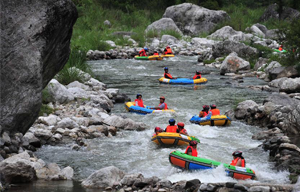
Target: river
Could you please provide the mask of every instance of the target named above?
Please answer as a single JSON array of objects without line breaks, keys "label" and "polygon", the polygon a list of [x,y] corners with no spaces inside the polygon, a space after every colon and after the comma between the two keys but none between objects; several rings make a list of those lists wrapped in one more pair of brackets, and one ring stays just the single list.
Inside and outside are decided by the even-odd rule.
[{"label": "river", "polygon": [[[244,82],[239,84],[229,77],[219,75],[218,70],[197,65],[197,57],[189,57],[179,56],[161,61],[113,60],[88,61],[97,77],[110,88],[117,88],[134,100],[137,93],[143,94],[144,105],[158,106],[160,96],[165,96],[168,107],[173,109],[177,112],[173,114],[166,113],[142,115],[127,112],[123,104],[116,104],[112,112],[149,125],[149,129],[140,132],[134,131],[119,131],[115,137],[86,140],[88,146],[78,151],[71,150],[70,146],[44,146],[34,154],[48,162],[55,162],[62,166],[71,166],[75,171],[75,180],[82,180],[98,169],[108,166],[113,165],[129,173],[141,173],[146,177],[157,176],[162,179],[167,179],[173,182],[181,180],[189,180],[197,178],[202,182],[222,182],[235,181],[231,178],[226,176],[222,167],[212,170],[188,172],[180,170],[171,166],[168,159],[169,153],[174,150],[184,151],[186,148],[160,148],[150,141],[155,126],[166,127],[170,118],[174,118],[178,122],[184,122],[188,133],[200,139],[198,146],[198,156],[226,163],[230,163],[232,159],[231,153],[236,150],[242,150],[248,167],[256,171],[258,181],[244,181],[248,182],[257,182],[282,184],[289,183],[288,172],[278,172],[273,169],[273,163],[268,161],[268,152],[259,147],[263,143],[251,139],[252,135],[261,129],[257,127],[247,125],[242,122],[232,122],[231,127],[199,126],[188,122],[192,116],[198,114],[204,104],[216,104],[222,113],[235,107],[240,101],[250,99],[261,103],[269,93],[246,88],[247,85],[265,85],[265,81],[252,77],[244,77]],[[202,76],[208,79],[208,83],[204,85],[169,85],[159,84],[158,80],[163,74],[163,67],[168,67],[171,74],[176,77],[192,77],[197,69],[204,73]],[[53,190],[52,183],[59,189],[53,191],[83,191],[76,182],[48,182],[49,185],[38,182],[28,187],[46,192]]]}]

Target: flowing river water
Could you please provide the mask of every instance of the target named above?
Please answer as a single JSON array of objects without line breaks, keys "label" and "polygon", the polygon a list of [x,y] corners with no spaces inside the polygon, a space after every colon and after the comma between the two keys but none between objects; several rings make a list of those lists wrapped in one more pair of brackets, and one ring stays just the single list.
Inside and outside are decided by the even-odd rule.
[{"label": "flowing river water", "polygon": [[[222,167],[213,170],[197,171],[189,172],[180,170],[171,166],[168,157],[170,152],[174,150],[184,151],[186,147],[160,148],[150,141],[155,126],[166,127],[170,118],[174,118],[178,122],[184,122],[188,133],[200,139],[198,146],[198,156],[226,163],[230,163],[232,159],[231,153],[236,150],[242,150],[248,167],[256,171],[258,181],[244,181],[248,182],[258,182],[280,184],[289,183],[288,172],[279,172],[273,169],[273,163],[268,161],[268,152],[259,147],[263,143],[251,139],[252,135],[260,131],[258,127],[246,125],[242,122],[234,121],[229,127],[203,126],[192,124],[188,121],[192,116],[198,114],[204,104],[216,104],[222,113],[235,107],[237,103],[247,99],[262,102],[269,93],[246,88],[247,85],[262,85],[266,82],[253,77],[244,78],[244,82],[240,84],[228,77],[219,75],[218,70],[197,65],[197,57],[188,57],[180,56],[160,61],[114,60],[102,60],[89,62],[96,75],[110,88],[117,88],[134,100],[137,93],[143,94],[144,105],[158,106],[160,96],[165,96],[169,108],[175,109],[176,113],[172,114],[165,113],[142,115],[127,112],[123,104],[116,104],[111,112],[149,125],[149,129],[142,131],[119,131],[115,137],[86,140],[88,146],[78,151],[71,150],[70,146],[44,146],[34,154],[48,162],[55,162],[62,166],[70,166],[75,169],[75,180],[83,180],[96,170],[113,165],[128,173],[141,173],[146,177],[157,176],[162,179],[167,179],[173,181],[198,179],[202,182],[226,182],[234,180],[226,175]],[[197,69],[208,73],[201,75],[208,79],[208,83],[203,85],[171,85],[159,84],[158,80],[162,75],[164,66],[169,67],[169,72],[175,77],[192,77]],[[30,185],[29,189],[40,189],[44,191],[84,191],[77,182],[40,182]]]}]

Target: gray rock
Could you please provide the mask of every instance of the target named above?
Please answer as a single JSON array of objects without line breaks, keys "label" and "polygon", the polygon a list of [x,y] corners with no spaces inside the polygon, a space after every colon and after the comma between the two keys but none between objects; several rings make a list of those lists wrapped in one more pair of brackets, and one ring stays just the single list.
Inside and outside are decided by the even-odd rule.
[{"label": "gray rock", "polygon": [[99,170],[90,175],[89,177],[82,182],[82,186],[89,188],[102,188],[111,187],[117,183],[120,183],[121,179],[125,176],[124,172],[113,166],[109,166],[111,167],[106,167]]},{"label": "gray rock", "polygon": [[104,42],[108,43],[107,44],[114,48],[115,46],[116,48],[116,45],[114,41],[108,40]]},{"label": "gray rock", "polygon": [[88,89],[89,91],[89,86],[83,84],[77,81],[75,81],[71,83],[66,86],[67,88],[76,87],[80,88],[87,91]]},{"label": "gray rock", "polygon": [[269,79],[271,80],[280,78],[285,77],[299,77],[298,71],[297,70],[295,66],[290,66],[286,67],[277,67],[273,69],[269,70]]},{"label": "gray rock", "polygon": [[172,182],[168,180],[163,180],[159,181],[156,185],[162,188],[170,188],[172,186]]},{"label": "gray rock", "polygon": [[268,64],[264,71],[265,71],[265,73],[269,75],[269,73],[270,71],[276,69],[274,68],[282,67],[282,65],[276,61],[272,61],[272,62]]},{"label": "gray rock", "polygon": [[169,18],[163,18],[161,19],[156,21],[151,24],[147,27],[145,31],[146,33],[150,31],[156,31],[160,32],[166,30],[172,30],[177,32],[182,35],[182,33],[173,20]]},{"label": "gray rock", "polygon": [[214,58],[215,58],[227,55],[231,53],[232,52],[236,52],[239,56],[244,58],[247,57],[256,56],[258,53],[257,49],[254,48],[246,45],[243,43],[238,42],[229,40],[224,40],[226,41],[216,43],[213,45],[212,50]]},{"label": "gray rock", "polygon": [[91,78],[86,82],[85,83],[85,84],[90,86],[94,88],[93,89],[97,91],[100,90],[104,90],[106,89],[106,85],[105,84],[101,82],[96,79],[92,78]]},{"label": "gray rock", "polygon": [[161,38],[161,42],[171,45],[176,44],[178,41],[178,39],[170,35],[163,35]]},{"label": "gray rock", "polygon": [[208,47],[212,48],[212,47],[216,42],[216,41],[205,38],[192,38],[191,42],[194,46],[199,47]]},{"label": "gray rock", "polygon": [[250,68],[250,63],[247,61],[246,61],[239,57],[238,56],[234,51],[233,53],[229,54],[222,63],[220,70],[220,74],[223,75],[225,75],[225,73],[235,73],[240,70],[249,70]]},{"label": "gray rock", "polygon": [[224,40],[239,41],[249,41],[253,38],[254,38],[252,34],[244,34],[243,32],[239,31],[235,31],[232,27],[228,26],[225,26],[220,29],[219,29],[207,37],[209,39],[219,40],[224,41]]},{"label": "gray rock", "polygon": [[41,123],[42,123],[49,126],[53,126],[57,124],[57,122],[61,120],[62,119],[58,116],[51,114],[49,116],[45,117],[41,116],[38,118],[38,122]]},{"label": "gray rock", "polygon": [[67,88],[61,84],[55,79],[52,79],[47,86],[46,89],[49,94],[49,97],[48,102],[52,102],[65,103],[74,100],[74,95],[70,92],[69,92]]},{"label": "gray rock", "polygon": [[252,186],[254,187],[250,187],[248,191],[251,192],[270,192],[270,187],[268,186]]},{"label": "gray rock", "polygon": [[283,81],[283,82],[279,84],[279,91],[285,92],[288,93],[292,93],[299,92],[300,90],[300,78],[291,79],[293,78],[287,78],[287,79]]},{"label": "gray rock", "polygon": [[70,118],[69,117],[65,117],[67,118],[64,118],[60,121],[57,123],[57,127],[62,128],[67,128],[72,129],[80,126]]},{"label": "gray rock", "polygon": [[33,146],[38,148],[41,147],[41,143],[39,139],[36,137],[35,136],[33,133],[29,132],[27,132],[22,139],[23,143],[23,147],[25,143],[29,143],[25,146],[28,146],[29,144]]},{"label": "gray rock", "polygon": [[155,38],[152,40],[151,47],[154,49],[158,47],[160,43],[159,39]]},{"label": "gray rock", "polygon": [[42,1],[34,0],[29,2],[14,0],[9,1],[3,1],[1,4],[1,51],[0,57],[1,63],[1,105],[0,109],[2,129],[11,132],[20,132],[24,134],[34,122],[38,116],[42,101],[40,93],[57,72],[61,70],[69,58],[70,46],[70,40],[72,33],[72,28],[77,18],[77,11],[75,5],[69,0],[48,0]]},{"label": "gray rock", "polygon": [[144,178],[142,174],[126,174],[122,179],[121,181],[120,181],[122,185],[132,186],[136,180],[140,180]]},{"label": "gray rock", "polygon": [[267,64],[268,60],[268,59],[260,57],[256,63],[254,67],[254,70],[257,70],[266,64]]},{"label": "gray rock", "polygon": [[[251,100],[248,100],[244,101],[238,104],[237,108],[235,110],[235,117],[238,119],[244,119],[247,115],[251,114],[250,113],[253,108],[258,106],[259,105],[255,102]],[[250,109],[250,112],[249,111]]]},{"label": "gray rock", "polygon": [[109,27],[111,27],[111,24],[109,20],[106,20],[102,23],[105,25]]},{"label": "gray rock", "polygon": [[11,139],[8,132],[4,132],[2,135],[1,140],[3,143],[3,145],[11,145],[12,144]]},{"label": "gray rock", "polygon": [[288,79],[287,77],[283,77],[278,79],[273,80],[267,84],[270,86],[271,87],[279,88],[284,81]]},{"label": "gray rock", "polygon": [[276,19],[291,20],[295,18],[299,18],[300,16],[300,12],[294,9],[287,7],[283,7],[282,14],[281,12],[281,16],[279,19],[279,14],[277,10],[278,10],[278,5],[276,4],[271,4],[273,5],[269,5],[263,14],[260,18],[259,20],[262,21],[266,21],[270,19]]},{"label": "gray rock", "polygon": [[187,35],[191,35],[196,36],[204,32],[210,32],[214,29],[217,24],[222,22],[230,18],[226,12],[224,11],[217,11],[211,10],[189,3],[184,3],[182,4],[176,5],[168,7],[165,12],[163,16],[165,18],[171,18],[176,24],[183,33]]},{"label": "gray rock", "polygon": [[255,35],[260,37],[265,38],[265,36],[264,32],[263,32],[256,26],[254,25],[250,27],[250,31]]},{"label": "gray rock", "polygon": [[275,39],[279,39],[280,35],[279,37],[278,30],[276,29],[270,29],[272,30],[268,30],[266,33],[266,38]]},{"label": "gray rock", "polygon": [[112,115],[108,117],[104,120],[104,123],[117,128],[128,130],[139,130],[137,131],[145,130],[147,126],[143,123],[136,122],[128,118],[125,119],[121,117],[114,115]]},{"label": "gray rock", "polygon": [[243,191],[247,191],[248,189],[245,185],[239,184],[235,184],[234,186],[234,190],[235,189]]},{"label": "gray rock", "polygon": [[74,170],[69,166],[67,167],[66,167],[63,169],[62,169],[60,174],[65,178],[68,180],[71,180],[73,178],[74,174]]},{"label": "gray rock", "polygon": [[255,27],[259,28],[259,30],[265,34],[266,34],[268,30],[266,26],[259,23],[257,23],[252,26],[257,26]]},{"label": "gray rock", "polygon": [[52,135],[51,131],[42,129],[37,129],[34,133],[34,135],[38,138],[43,139],[41,140],[46,140],[46,141],[52,137]]}]

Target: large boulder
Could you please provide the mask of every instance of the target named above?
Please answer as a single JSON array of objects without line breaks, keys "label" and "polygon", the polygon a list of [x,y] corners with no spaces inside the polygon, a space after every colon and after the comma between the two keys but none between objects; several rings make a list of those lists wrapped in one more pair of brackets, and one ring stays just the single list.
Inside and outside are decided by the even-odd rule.
[{"label": "large boulder", "polygon": [[52,102],[65,103],[74,100],[74,94],[68,90],[65,86],[59,83],[56,79],[52,79],[47,86],[46,89],[45,89],[49,96],[47,99],[48,102]]},{"label": "large boulder", "polygon": [[86,179],[82,182],[82,186],[89,188],[102,188],[111,187],[114,185],[119,185],[121,181],[125,174],[124,172],[117,168],[113,166],[109,166],[101,169],[97,171],[92,174]]},{"label": "large boulder", "polygon": [[211,48],[216,42],[216,41],[205,38],[200,38],[194,37],[196,38],[192,38],[191,42],[194,46],[199,47],[209,47]]},{"label": "large boulder", "polygon": [[228,26],[225,26],[220,29],[219,29],[207,37],[207,38],[216,40],[220,40],[224,41],[224,40],[241,41],[248,41],[253,38],[253,35],[251,34],[246,34],[240,31],[235,31],[232,27]]},{"label": "large boulder", "polygon": [[297,70],[295,66],[291,66],[285,67],[281,66],[283,67],[277,67],[271,70],[269,70],[269,79],[271,80],[280,78],[285,77],[291,77],[291,78],[295,77],[299,77],[298,71]]},{"label": "large boulder", "polygon": [[240,103],[239,103],[234,112],[235,112],[235,118],[239,119],[243,119],[248,115],[249,115],[251,110],[255,107],[258,107],[258,104],[255,102],[251,100],[247,100],[245,101],[244,101]]},{"label": "large boulder", "polygon": [[230,18],[226,12],[224,11],[219,11],[211,10],[189,3],[185,3],[181,4],[168,7],[165,12],[163,16],[165,18],[171,18],[176,24],[179,28],[184,34],[196,36],[204,32],[208,33],[212,31],[218,23],[220,23]]},{"label": "large boulder", "polygon": [[273,5],[269,5],[263,14],[260,18],[260,21],[266,21],[270,19],[274,19],[291,20],[296,18],[300,18],[300,12],[297,10],[287,7],[283,7],[283,9],[281,15],[279,15],[278,10],[279,6],[276,4],[271,4]]},{"label": "large boulder", "polygon": [[170,30],[175,31],[182,35],[182,33],[173,20],[169,18],[163,18],[161,19],[156,21],[151,24],[146,28],[145,32],[152,31],[156,31],[160,32],[166,30]]},{"label": "large boulder", "polygon": [[[276,61],[273,61],[271,62],[265,67],[264,72],[269,76],[271,74],[276,74],[278,70],[282,71],[280,70],[282,70],[282,65]],[[274,76],[271,76],[270,79],[271,80],[275,79]],[[278,67],[279,69],[277,69]]]},{"label": "large boulder", "polygon": [[63,68],[69,57],[70,50],[69,46],[72,33],[72,28],[77,18],[77,10],[71,0],[39,0],[25,1],[12,0],[1,2],[1,52],[0,56],[1,64],[1,99],[0,110],[2,131],[5,130],[12,132],[21,132],[24,134],[30,127],[38,116],[41,105],[41,90],[45,87],[55,74]]},{"label": "large boulder", "polygon": [[296,93],[300,92],[300,78],[294,78],[296,79],[288,78],[285,80],[280,84],[279,85],[279,91],[285,92],[288,93]]},{"label": "large boulder", "polygon": [[238,41],[224,40],[226,41],[219,42],[213,45],[212,49],[213,55],[214,59],[215,58],[227,55],[231,53],[231,52],[235,52],[241,57],[246,58],[257,55],[258,53],[257,49],[254,48],[246,45],[244,43],[236,42]]},{"label": "large boulder", "polygon": [[0,163],[0,172],[3,178],[2,178],[5,182],[6,183],[25,183],[33,181],[37,179],[36,172],[30,161],[30,157],[28,153],[24,152],[6,159],[1,162]]},{"label": "large boulder", "polygon": [[240,70],[249,70],[250,68],[250,63],[239,57],[238,56],[234,51],[233,53],[229,54],[225,59],[222,64],[220,69],[220,73],[221,75],[225,75],[225,73],[235,73]]}]

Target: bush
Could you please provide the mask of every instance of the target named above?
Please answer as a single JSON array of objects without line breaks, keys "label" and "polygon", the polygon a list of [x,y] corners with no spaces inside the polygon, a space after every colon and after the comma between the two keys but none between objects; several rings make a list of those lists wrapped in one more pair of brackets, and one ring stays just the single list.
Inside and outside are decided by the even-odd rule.
[{"label": "bush", "polygon": [[170,35],[178,39],[179,41],[182,37],[181,34],[178,32],[174,30],[164,30],[160,32],[160,36],[165,35]]},{"label": "bush", "polygon": [[39,116],[43,116],[45,114],[49,115],[50,114],[54,112],[54,109],[53,109],[47,105],[46,104],[42,104],[42,105],[39,112]]},{"label": "bush", "polygon": [[160,36],[159,32],[155,29],[151,30],[148,30],[146,34],[146,37],[149,38],[159,38]]},{"label": "bush", "polygon": [[70,54],[69,60],[62,70],[57,74],[55,78],[62,84],[66,85],[74,81],[76,81],[83,82],[82,77],[82,76],[77,69],[81,69],[80,70],[85,72],[88,73],[93,76],[93,75],[92,71],[90,67],[86,62],[86,58],[85,53],[77,49],[73,49]]},{"label": "bush", "polygon": [[204,60],[203,63],[206,64],[210,64],[216,61],[213,59],[210,60]]}]

